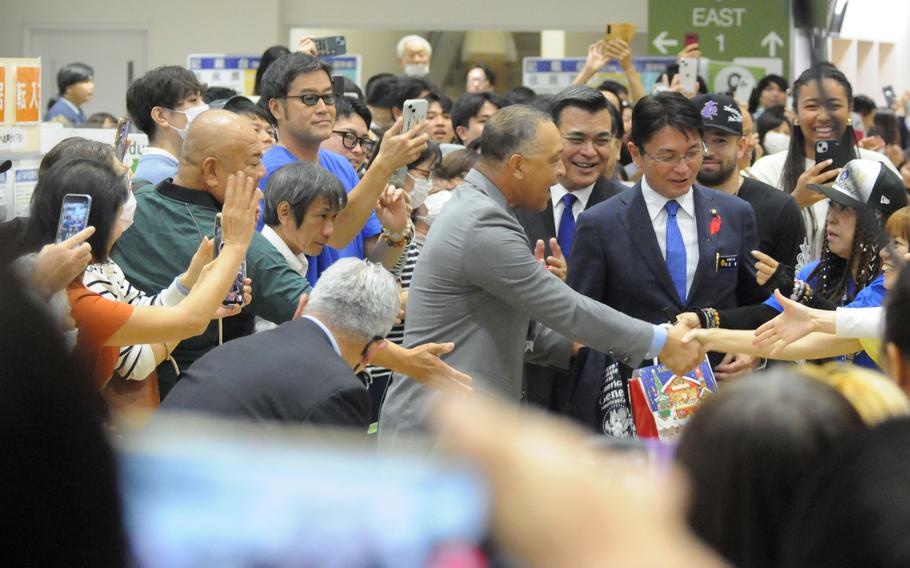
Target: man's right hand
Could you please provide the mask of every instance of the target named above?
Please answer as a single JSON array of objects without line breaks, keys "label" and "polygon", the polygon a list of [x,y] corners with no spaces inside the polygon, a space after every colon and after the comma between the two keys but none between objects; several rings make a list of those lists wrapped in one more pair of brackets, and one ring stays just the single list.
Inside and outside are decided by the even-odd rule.
[{"label": "man's right hand", "polygon": [[683,338],[691,330],[686,324],[680,323],[667,329],[667,338],[663,349],[658,356],[660,360],[677,375],[682,375],[690,371],[697,366],[704,356],[700,343],[695,341],[683,342]]},{"label": "man's right hand", "polygon": [[424,130],[426,122],[422,121],[406,132],[402,133],[403,119],[399,118],[383,136],[378,155],[375,162],[388,171],[390,175],[400,168],[408,165],[415,161],[426,148],[429,137]]}]

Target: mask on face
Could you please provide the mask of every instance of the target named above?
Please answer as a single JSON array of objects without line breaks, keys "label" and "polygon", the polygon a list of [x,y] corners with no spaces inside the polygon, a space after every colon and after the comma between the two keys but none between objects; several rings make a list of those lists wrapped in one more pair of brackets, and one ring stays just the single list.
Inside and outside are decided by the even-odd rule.
[{"label": "mask on face", "polygon": [[788,150],[790,143],[790,136],[780,132],[770,131],[766,133],[763,146],[767,154],[773,154]]},{"label": "mask on face", "polygon": [[128,191],[128,198],[126,202],[123,206],[120,214],[118,218],[118,223],[124,233],[133,223],[134,217],[137,206],[137,202],[132,191]]},{"label": "mask on face", "polygon": [[430,180],[415,178],[409,174],[408,175],[414,184],[409,193],[410,195],[412,207],[416,209],[422,205],[426,200],[431,188]]},{"label": "mask on face", "polygon": [[186,126],[183,128],[178,128],[169,124],[170,128],[176,131],[182,140],[186,140],[188,128],[194,119],[201,113],[206,111],[210,108],[208,104],[204,104],[199,106],[190,108],[184,111],[180,111],[169,109],[172,112],[185,114],[186,118]]},{"label": "mask on face", "polygon": [[429,73],[429,64],[406,64],[404,70],[404,74],[409,77],[415,77],[419,78],[426,77]]}]

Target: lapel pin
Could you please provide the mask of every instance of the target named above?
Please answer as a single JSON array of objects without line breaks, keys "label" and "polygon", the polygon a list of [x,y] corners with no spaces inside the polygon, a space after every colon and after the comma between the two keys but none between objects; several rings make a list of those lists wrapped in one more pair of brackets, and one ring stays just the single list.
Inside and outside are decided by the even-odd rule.
[{"label": "lapel pin", "polygon": [[712,208],[709,212],[711,216],[711,219],[709,227],[709,232],[710,236],[714,236],[718,234],[720,230],[722,221],[720,216],[717,210]]}]

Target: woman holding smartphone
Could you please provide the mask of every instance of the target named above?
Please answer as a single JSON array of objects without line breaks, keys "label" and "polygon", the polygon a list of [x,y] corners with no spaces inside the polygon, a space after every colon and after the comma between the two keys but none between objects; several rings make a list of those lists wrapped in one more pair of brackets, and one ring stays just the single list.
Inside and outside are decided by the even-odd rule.
[{"label": "woman holding smartphone", "polygon": [[[244,257],[254,229],[256,213],[255,181],[241,174],[230,179],[223,210],[223,248],[218,258],[203,269],[186,297],[176,306],[131,305],[88,290],[82,280],[75,281],[67,288],[73,317],[79,330],[76,350],[90,368],[97,387],[104,388],[115,371],[121,346],[149,345],[176,342],[200,334],[219,309]],[[61,206],[67,194],[90,195],[92,202],[87,224],[96,228],[90,240],[94,264],[106,262],[112,246],[131,221],[130,192],[126,180],[107,163],[88,158],[73,158],[58,162],[40,177],[32,202],[29,232],[42,242],[54,242]],[[204,262],[206,254],[211,255],[211,244],[200,246],[200,262]]]},{"label": "woman holding smartphone", "polygon": [[853,97],[852,87],[843,73],[830,63],[821,62],[804,71],[792,86],[793,108],[797,117],[793,125],[789,149],[759,159],[751,168],[751,176],[791,194],[802,208],[809,247],[804,248],[800,259],[806,262],[820,258],[825,234],[825,222],[829,203],[823,194],[810,188],[810,184],[825,184],[833,181],[840,172],[840,168],[831,168],[833,161],[829,160],[816,164],[816,142],[822,140],[835,141],[854,157],[883,162],[896,174],[898,173],[885,155],[857,147],[851,116]]}]

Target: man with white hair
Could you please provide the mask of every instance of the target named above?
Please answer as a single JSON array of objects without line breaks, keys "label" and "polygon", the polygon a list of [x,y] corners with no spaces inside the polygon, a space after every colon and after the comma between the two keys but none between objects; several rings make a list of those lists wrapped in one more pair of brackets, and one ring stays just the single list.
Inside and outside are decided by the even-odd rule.
[{"label": "man with white hair", "polygon": [[426,77],[429,73],[432,56],[432,47],[426,39],[418,35],[409,35],[402,38],[397,45],[397,53],[403,73],[409,77],[417,77],[421,78]]},{"label": "man with white hair", "polygon": [[162,404],[162,409],[193,411],[258,421],[283,421],[355,428],[366,434],[371,418],[370,399],[366,387],[355,375],[382,348],[399,310],[399,285],[383,266],[352,258],[344,258],[325,271],[311,294],[302,316],[271,330],[236,340],[212,350],[200,359],[186,372]]}]

